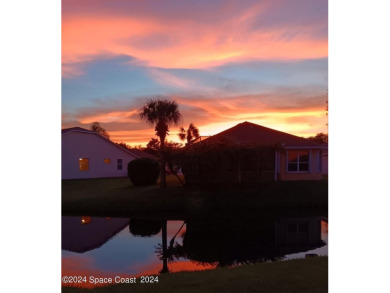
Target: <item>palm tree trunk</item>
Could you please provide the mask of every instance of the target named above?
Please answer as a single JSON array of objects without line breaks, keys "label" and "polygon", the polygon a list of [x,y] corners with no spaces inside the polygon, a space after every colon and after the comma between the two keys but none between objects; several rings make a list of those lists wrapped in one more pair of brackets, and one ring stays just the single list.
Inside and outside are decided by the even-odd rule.
[{"label": "palm tree trunk", "polygon": [[160,158],[161,162],[160,167],[160,187],[162,188],[166,188],[166,177],[165,164],[164,149],[165,145],[164,142],[165,138],[161,137],[160,138]]},{"label": "palm tree trunk", "polygon": [[169,271],[168,267],[167,250],[167,221],[164,221],[162,227],[162,236],[163,254],[163,267],[161,271],[161,273],[168,273]]}]

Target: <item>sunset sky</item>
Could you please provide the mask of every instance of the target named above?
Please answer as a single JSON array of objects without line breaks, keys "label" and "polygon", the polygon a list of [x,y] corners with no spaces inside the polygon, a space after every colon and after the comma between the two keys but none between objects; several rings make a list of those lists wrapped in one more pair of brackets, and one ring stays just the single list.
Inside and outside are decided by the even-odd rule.
[{"label": "sunset sky", "polygon": [[[264,0],[217,1],[202,0],[192,1],[174,0],[168,1],[62,0],[62,128],[80,126],[88,129],[93,121],[98,121],[108,131],[113,141],[134,145],[145,144],[154,136],[154,128],[139,119],[140,109],[147,99],[159,97],[176,100],[183,117],[183,125],[186,129],[192,121],[199,129],[202,136],[212,135],[244,121],[248,121],[278,130],[305,137],[327,131],[326,105],[328,85],[328,0]],[[172,127],[168,139],[178,141],[178,127]]]}]

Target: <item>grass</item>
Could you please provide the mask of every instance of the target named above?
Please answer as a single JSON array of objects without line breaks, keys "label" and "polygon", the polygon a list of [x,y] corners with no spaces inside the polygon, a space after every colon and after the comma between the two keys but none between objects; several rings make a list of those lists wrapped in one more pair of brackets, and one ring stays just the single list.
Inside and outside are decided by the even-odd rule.
[{"label": "grass", "polygon": [[66,180],[62,180],[62,214],[75,215],[130,216],[141,216],[152,214],[159,217],[166,217],[170,219],[181,219],[195,215],[214,214],[219,211],[230,212],[243,210],[256,212],[260,209],[280,209],[301,208],[314,210],[316,209],[327,210],[328,198],[328,181],[302,181],[280,182],[264,186],[237,186],[206,188],[190,188],[181,186],[179,182],[175,176],[171,175],[168,178],[168,187],[161,190],[158,184],[151,186],[132,186],[128,178],[110,178]]},{"label": "grass", "polygon": [[114,285],[90,289],[63,287],[61,292],[68,293],[101,293],[108,292],[112,293],[137,292],[157,292],[162,293],[167,292],[182,292],[186,293],[199,292],[246,292],[289,293],[324,293],[328,292],[328,257],[317,257],[310,258],[276,262],[272,263],[261,263],[253,265],[245,265],[231,269],[223,268],[208,271],[182,272],[159,275],[159,282],[155,284],[140,284],[138,279],[136,284]]},{"label": "grass", "polygon": [[63,214],[81,214],[98,215],[138,215],[146,212],[151,213],[158,213],[163,215],[173,210],[175,211],[184,210],[186,201],[182,194],[184,194],[183,187],[180,187],[177,179],[173,176],[169,176],[169,181],[170,187],[162,191],[158,184],[151,186],[133,186],[127,177],[121,178],[78,179],[72,180],[62,180],[62,208]]}]

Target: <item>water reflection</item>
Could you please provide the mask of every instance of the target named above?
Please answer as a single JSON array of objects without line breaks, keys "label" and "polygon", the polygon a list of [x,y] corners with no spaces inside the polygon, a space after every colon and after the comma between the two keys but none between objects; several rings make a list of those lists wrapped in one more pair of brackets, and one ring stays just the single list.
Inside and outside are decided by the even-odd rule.
[{"label": "water reflection", "polygon": [[154,235],[157,235],[161,230],[165,221],[159,220],[144,219],[140,219],[132,218],[134,219],[130,219],[129,230],[132,235],[137,236],[146,237],[150,237]]},{"label": "water reflection", "polygon": [[62,249],[69,251],[82,253],[99,247],[105,243],[128,225],[130,219],[116,218],[104,218],[83,216],[81,217],[62,217]]},{"label": "water reflection", "polygon": [[62,217],[63,274],[80,273],[106,276],[114,274],[127,275],[153,274],[173,271],[216,268],[249,263],[287,259],[294,257],[303,257],[307,254],[327,255],[327,219],[319,217],[308,217],[256,216],[235,216],[221,217],[211,219],[187,219],[183,221],[168,221],[164,219],[158,219],[79,217]]},{"label": "water reflection", "polygon": [[321,224],[324,218],[294,218],[290,219],[279,219],[273,222],[259,221],[255,219],[192,220],[186,221],[186,231],[183,237],[182,244],[171,240],[170,245],[166,250],[160,245],[157,252],[162,260],[165,252],[168,259],[172,262],[181,258],[192,260],[197,262],[215,264],[219,267],[223,267],[255,262],[272,261],[283,259],[288,254],[309,251],[323,246],[326,244],[321,238]]}]

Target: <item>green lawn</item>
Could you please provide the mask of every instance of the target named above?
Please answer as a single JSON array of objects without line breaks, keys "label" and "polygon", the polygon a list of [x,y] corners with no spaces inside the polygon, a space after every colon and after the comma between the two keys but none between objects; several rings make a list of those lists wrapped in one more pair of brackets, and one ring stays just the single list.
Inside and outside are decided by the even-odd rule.
[{"label": "green lawn", "polygon": [[252,265],[245,265],[230,269],[224,268],[208,271],[186,272],[171,273],[159,276],[159,282],[155,284],[140,284],[138,279],[137,284],[115,285],[92,289],[86,289],[63,287],[62,292],[66,293],[91,292],[101,293],[108,292],[112,293],[139,292],[157,292],[161,293],[168,292],[182,292],[187,293],[196,292],[245,292],[284,293],[324,293],[328,292],[328,257],[311,258],[287,261],[280,261],[272,263],[263,263]]},{"label": "green lawn", "polygon": [[127,177],[123,178],[110,178],[88,179],[66,180],[62,180],[62,210],[64,214],[114,215],[138,215],[146,212],[151,213],[155,213],[163,215],[172,211],[184,211],[187,200],[183,196],[185,192],[183,187],[181,187],[177,179],[173,176],[169,176],[169,181],[170,186],[164,190],[160,189],[158,184],[151,186],[133,186]]},{"label": "green lawn", "polygon": [[114,178],[62,180],[62,213],[69,215],[76,215],[129,216],[143,216],[148,213],[158,216],[167,216],[171,219],[179,218],[224,210],[225,212],[241,210],[256,211],[263,209],[303,208],[327,210],[328,192],[328,181],[279,182],[266,186],[240,186],[225,188],[221,187],[207,188],[190,188],[181,186],[179,182],[175,176],[171,175],[168,178],[168,187],[161,190],[158,184],[151,186],[132,186],[128,178]]}]

